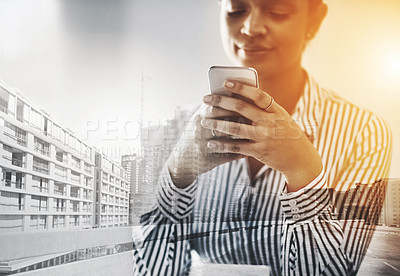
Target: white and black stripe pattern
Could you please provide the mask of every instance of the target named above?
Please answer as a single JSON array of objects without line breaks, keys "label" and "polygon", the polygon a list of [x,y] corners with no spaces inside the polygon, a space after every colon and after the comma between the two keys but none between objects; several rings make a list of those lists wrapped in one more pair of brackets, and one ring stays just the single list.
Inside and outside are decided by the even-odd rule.
[{"label": "white and black stripe pattern", "polygon": [[197,180],[185,189],[175,188],[166,167],[161,173],[156,206],[152,211],[142,216],[142,234],[145,239],[134,247],[134,275],[186,275],[191,269],[191,250],[196,250],[204,261],[220,263],[261,265],[269,265],[272,275],[356,275],[373,233],[382,205],[386,178],[388,174],[391,156],[391,133],[384,121],[377,116],[348,102],[330,91],[320,88],[313,78],[309,78],[303,97],[299,101],[292,118],[296,121],[319,152],[323,161],[324,169],[319,176],[301,190],[293,193],[286,193],[285,178],[281,173],[264,166],[252,182],[249,177],[247,160],[241,159],[225,164],[199,176]]}]

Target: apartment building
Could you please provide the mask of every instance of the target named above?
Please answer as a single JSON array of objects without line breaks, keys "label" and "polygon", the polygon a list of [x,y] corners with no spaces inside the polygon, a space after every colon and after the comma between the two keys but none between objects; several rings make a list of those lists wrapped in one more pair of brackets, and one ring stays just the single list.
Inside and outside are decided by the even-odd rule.
[{"label": "apartment building", "polygon": [[122,166],[125,170],[127,174],[127,180],[129,184],[130,189],[129,200],[129,224],[131,225],[136,224],[137,221],[135,221],[133,213],[137,213],[135,209],[136,204],[134,204],[134,200],[136,193],[138,193],[139,189],[138,180],[139,162],[139,158],[137,154],[131,154],[129,155],[123,155],[121,158],[121,164]]},{"label": "apartment building", "polygon": [[42,111],[27,100],[23,94],[7,87],[4,83],[0,83],[0,168],[1,172],[0,191],[0,232],[91,228],[93,224],[94,168],[93,150],[74,135],[51,118],[46,112]]},{"label": "apartment building", "polygon": [[400,178],[394,178],[388,180],[386,191],[385,204],[384,202],[383,210],[380,221],[383,225],[395,227],[400,227]]},{"label": "apartment building", "polygon": [[[155,191],[157,188],[157,181],[161,170],[183,131],[188,124],[190,116],[194,107],[176,107],[173,118],[168,120],[163,124],[152,125],[141,128],[141,156],[137,158],[136,163],[138,170],[137,184],[132,194],[132,201],[131,214],[134,226],[139,223],[139,217],[150,210],[155,203]],[[196,157],[191,162],[187,162],[186,166],[198,166]]]},{"label": "apartment building", "polygon": [[95,226],[101,228],[128,225],[129,221],[129,195],[130,189],[126,172],[121,165],[114,162],[99,152],[94,151],[95,157],[95,181],[97,188],[96,196],[95,221]]}]

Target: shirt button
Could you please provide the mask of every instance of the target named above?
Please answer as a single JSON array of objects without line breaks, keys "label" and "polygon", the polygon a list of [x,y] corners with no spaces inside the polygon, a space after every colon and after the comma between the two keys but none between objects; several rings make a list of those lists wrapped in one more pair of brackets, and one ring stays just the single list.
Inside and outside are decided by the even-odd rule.
[{"label": "shirt button", "polygon": [[290,200],[289,203],[290,206],[295,206],[296,204],[296,200]]},{"label": "shirt button", "polygon": [[299,209],[298,207],[295,207],[291,208],[291,210],[292,213],[296,213],[300,210]]},{"label": "shirt button", "polygon": [[293,214],[293,219],[296,220],[297,220],[301,217],[300,216],[299,214],[295,214],[294,216]]}]

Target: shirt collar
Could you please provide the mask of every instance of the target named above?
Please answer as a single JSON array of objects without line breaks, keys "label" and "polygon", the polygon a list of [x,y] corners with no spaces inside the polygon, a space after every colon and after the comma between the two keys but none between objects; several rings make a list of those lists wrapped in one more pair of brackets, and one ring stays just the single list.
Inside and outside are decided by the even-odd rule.
[{"label": "shirt collar", "polygon": [[306,82],[305,86],[304,91],[298,102],[292,115],[292,117],[294,120],[300,127],[312,143],[316,140],[318,132],[318,119],[320,114],[321,104],[320,88],[315,79],[306,72]]}]

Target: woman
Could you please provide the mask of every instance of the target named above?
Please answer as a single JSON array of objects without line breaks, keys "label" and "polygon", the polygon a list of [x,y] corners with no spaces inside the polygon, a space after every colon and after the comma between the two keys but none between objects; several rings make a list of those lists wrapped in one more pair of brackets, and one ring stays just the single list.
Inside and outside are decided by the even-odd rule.
[{"label": "woman", "polygon": [[[315,35],[326,14],[327,6],[319,0],[220,0],[221,34],[225,50],[235,64],[252,67],[258,70],[260,89],[230,80],[225,81],[225,88],[251,101],[225,96],[207,95],[203,98],[204,104],[192,117],[193,128],[188,127],[168,160],[159,180],[158,203],[152,211],[142,217],[144,244],[135,248],[135,273],[153,275],[183,275],[191,269],[191,250],[196,250],[204,261],[219,263],[268,265],[273,275],[351,275],[357,272],[370,240],[373,228],[368,222],[379,214],[381,201],[379,195],[383,177],[387,177],[391,150],[390,131],[379,117],[350,103],[318,85],[301,66],[301,57],[306,45]],[[237,113],[253,122],[250,126],[220,119]],[[353,197],[350,206],[346,197],[353,187],[369,196]],[[348,210],[353,203],[368,210],[355,215]],[[338,213],[343,219],[362,218],[356,221],[338,221],[333,215]],[[240,139],[229,139],[225,135],[233,135]]]}]

